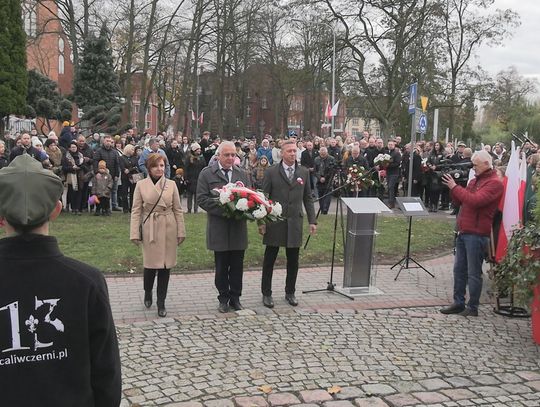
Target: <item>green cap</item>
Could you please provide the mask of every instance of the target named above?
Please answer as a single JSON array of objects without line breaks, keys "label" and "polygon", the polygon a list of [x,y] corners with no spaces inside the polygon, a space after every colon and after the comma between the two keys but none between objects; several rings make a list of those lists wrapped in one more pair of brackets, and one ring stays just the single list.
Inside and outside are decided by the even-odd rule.
[{"label": "green cap", "polygon": [[63,194],[63,184],[59,177],[44,168],[40,162],[25,153],[15,158],[9,165],[0,170],[0,216],[5,217],[8,222],[13,225],[21,225],[36,226],[46,222]]}]

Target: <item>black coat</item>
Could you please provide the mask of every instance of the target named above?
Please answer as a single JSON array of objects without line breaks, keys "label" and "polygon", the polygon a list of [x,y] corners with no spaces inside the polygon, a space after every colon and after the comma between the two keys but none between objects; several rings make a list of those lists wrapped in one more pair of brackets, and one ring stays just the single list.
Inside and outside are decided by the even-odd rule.
[{"label": "black coat", "polygon": [[6,155],[1,155],[0,158],[0,169],[5,167],[8,166],[8,159]]},{"label": "black coat", "polygon": [[94,160],[93,165],[94,169],[94,173],[97,173],[98,167],[98,163],[102,160],[106,162],[107,168],[112,176],[115,177],[119,176],[120,174],[119,156],[117,150],[112,148],[108,150],[102,147],[95,151],[94,156]]},{"label": "black coat", "polygon": [[[0,382],[2,386],[2,406],[31,406],[48,405],[58,407],[76,406],[80,407],[119,406],[121,398],[121,372],[118,345],[105,279],[99,270],[63,255],[54,237],[38,235],[18,236],[0,239],[0,309],[0,367]],[[15,315],[19,322],[18,333],[10,324],[10,314]]]},{"label": "black coat", "polygon": [[43,161],[44,157],[45,156],[41,155],[39,151],[32,146],[30,146],[26,149],[24,147],[20,146],[21,147],[16,147],[12,149],[10,154],[9,161],[11,162],[16,157],[23,154],[26,150],[26,153],[30,155],[33,158],[41,162]]},{"label": "black coat", "polygon": [[319,155],[318,151],[314,149],[310,153],[306,148],[301,154],[301,158],[300,162],[301,166],[308,168],[308,169],[315,168],[315,160]]},{"label": "black coat", "polygon": [[185,154],[179,146],[175,149],[169,147],[165,152],[169,161],[169,164],[171,168],[171,178],[174,178],[174,174],[177,169],[185,167]]},{"label": "black coat", "polygon": [[196,193],[198,179],[201,172],[206,166],[206,162],[203,156],[197,156],[190,154],[186,161],[186,164],[184,176],[187,186],[187,190],[192,193]]}]

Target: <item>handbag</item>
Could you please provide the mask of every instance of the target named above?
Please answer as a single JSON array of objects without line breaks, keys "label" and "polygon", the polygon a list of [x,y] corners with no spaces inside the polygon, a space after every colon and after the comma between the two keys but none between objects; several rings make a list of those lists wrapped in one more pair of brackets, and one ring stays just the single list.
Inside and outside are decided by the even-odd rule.
[{"label": "handbag", "polygon": [[143,173],[135,173],[130,176],[129,180],[132,184],[136,184],[139,181],[145,178]]},{"label": "handbag", "polygon": [[143,239],[143,226],[149,218],[151,214],[152,214],[161,198],[167,181],[165,180],[163,183],[161,191],[157,201],[155,203],[151,210],[141,224],[139,224],[139,239],[142,243]]}]

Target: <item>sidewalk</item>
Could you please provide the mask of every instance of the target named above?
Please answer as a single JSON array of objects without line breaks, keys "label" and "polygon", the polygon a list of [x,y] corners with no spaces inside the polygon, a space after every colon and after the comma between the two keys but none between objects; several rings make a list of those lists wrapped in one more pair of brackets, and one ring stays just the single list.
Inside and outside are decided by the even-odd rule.
[{"label": "sidewalk", "polygon": [[[216,407],[268,407],[272,406],[333,407],[396,406],[540,406],[540,348],[532,343],[529,320],[506,319],[491,312],[486,294],[479,318],[441,315],[437,308],[451,302],[452,255],[422,263],[437,278],[432,278],[420,269],[403,270],[397,282],[393,280],[397,272],[384,265],[377,268],[376,287],[383,291],[381,295],[358,297],[353,301],[331,292],[304,294],[299,290],[325,289],[330,274],[329,267],[301,269],[298,282],[299,307],[290,307],[283,298],[285,270],[276,270],[274,276],[274,298],[277,306],[272,310],[262,307],[260,291],[260,271],[245,272],[242,302],[246,310],[225,314],[218,314],[216,294],[211,273],[172,276],[167,303],[169,318],[157,318],[155,306],[146,311],[142,303],[142,277],[108,277],[112,307],[118,329],[123,369],[123,406]],[[336,267],[334,281],[339,285],[342,279],[343,267]],[[341,388],[334,395],[327,391],[334,386]]]}]

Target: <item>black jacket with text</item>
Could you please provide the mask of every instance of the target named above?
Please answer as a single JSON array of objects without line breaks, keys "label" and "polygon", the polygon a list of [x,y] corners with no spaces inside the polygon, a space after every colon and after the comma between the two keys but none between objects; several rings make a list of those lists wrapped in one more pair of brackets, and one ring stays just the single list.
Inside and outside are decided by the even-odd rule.
[{"label": "black jacket with text", "polygon": [[0,239],[0,339],[0,362],[1,404],[7,406],[37,406],[118,407],[121,397],[121,377],[118,344],[104,277],[98,270],[83,263],[66,257],[61,253],[54,237],[38,235],[25,235]]}]

